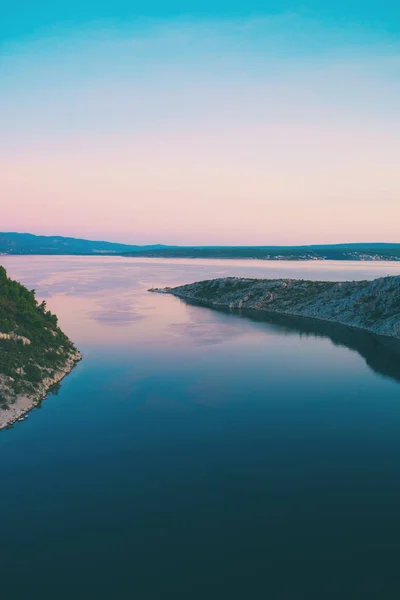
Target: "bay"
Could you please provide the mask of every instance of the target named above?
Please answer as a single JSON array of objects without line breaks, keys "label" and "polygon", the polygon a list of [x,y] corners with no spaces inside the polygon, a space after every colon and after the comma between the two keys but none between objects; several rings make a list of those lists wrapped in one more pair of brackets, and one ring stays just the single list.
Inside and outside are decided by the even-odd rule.
[{"label": "bay", "polygon": [[364,279],[400,274],[400,263],[322,262],[139,259],[112,257],[5,257],[0,257],[10,276],[23,282],[59,316],[60,325],[82,351],[85,359],[64,379],[56,395],[51,395],[22,423],[0,433],[1,587],[5,597],[75,598],[234,598],[397,598],[400,590],[397,566],[400,553],[400,353],[398,344],[350,329],[286,319],[270,321],[189,305],[174,297],[147,293],[147,289],[223,276],[278,277],[339,280]]}]

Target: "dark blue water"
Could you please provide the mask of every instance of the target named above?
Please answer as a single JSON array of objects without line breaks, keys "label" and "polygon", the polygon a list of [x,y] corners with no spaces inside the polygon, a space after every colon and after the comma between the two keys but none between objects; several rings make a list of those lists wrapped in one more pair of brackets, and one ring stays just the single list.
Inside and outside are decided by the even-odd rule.
[{"label": "dark blue water", "polygon": [[0,433],[0,517],[1,531],[0,586],[2,598],[81,599],[257,598],[287,599],[400,598],[400,353],[398,345],[355,331],[293,320],[267,322],[186,304],[173,297],[148,294],[145,289],[222,275],[283,276],[331,279],[371,278],[389,273],[400,274],[400,265],[347,263],[266,263],[233,261],[141,261],[108,258],[0,257],[11,275],[34,289],[60,317],[60,324],[84,353],[84,359],[63,382],[57,395],[50,396],[26,421]]}]

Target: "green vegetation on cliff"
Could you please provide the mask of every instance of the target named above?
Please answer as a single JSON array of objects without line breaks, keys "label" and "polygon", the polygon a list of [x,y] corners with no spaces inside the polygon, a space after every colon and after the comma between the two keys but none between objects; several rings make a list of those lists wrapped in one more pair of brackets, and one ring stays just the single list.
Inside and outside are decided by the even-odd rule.
[{"label": "green vegetation on cliff", "polygon": [[0,265],[0,407],[6,408],[8,404],[15,402],[16,397],[21,393],[34,394],[37,388],[45,379],[53,377],[56,372],[64,368],[71,356],[77,352],[72,343],[58,326],[56,316],[46,309],[45,301],[38,305],[34,290],[31,291],[19,283],[8,278],[4,268]]}]

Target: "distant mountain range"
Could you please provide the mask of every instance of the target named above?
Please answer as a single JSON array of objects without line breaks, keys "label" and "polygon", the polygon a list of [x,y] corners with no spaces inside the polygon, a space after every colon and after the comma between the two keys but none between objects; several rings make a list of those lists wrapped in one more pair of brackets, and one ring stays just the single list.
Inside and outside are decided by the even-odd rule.
[{"label": "distant mountain range", "polygon": [[163,249],[162,245],[141,246],[101,241],[94,241],[82,239],[58,236],[40,236],[27,233],[4,232],[0,234],[0,253],[24,255],[28,254],[65,255],[121,254],[130,252],[147,251],[158,249]]},{"label": "distant mountain range", "polygon": [[38,236],[26,233],[5,232],[0,234],[0,254],[19,255],[111,255],[178,258],[238,258],[273,260],[400,260],[400,243],[366,243],[300,246],[169,246],[159,244],[141,246],[103,241],[96,241],[58,236]]}]

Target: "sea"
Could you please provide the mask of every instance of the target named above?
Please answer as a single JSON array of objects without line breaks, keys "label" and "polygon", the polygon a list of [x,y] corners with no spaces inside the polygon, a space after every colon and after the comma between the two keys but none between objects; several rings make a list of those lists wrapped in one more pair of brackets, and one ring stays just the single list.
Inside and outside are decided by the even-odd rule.
[{"label": "sea", "polygon": [[0,433],[0,597],[51,600],[149,600],[208,599],[279,600],[400,598],[400,343],[348,328],[296,319],[273,319],[191,305],[173,296],[148,293],[147,289],[227,276],[324,280],[359,280],[400,274],[400,262],[365,262],[156,259],[112,257],[0,256],[9,276],[25,284],[59,316],[59,324],[84,355],[81,362],[27,419]]}]

